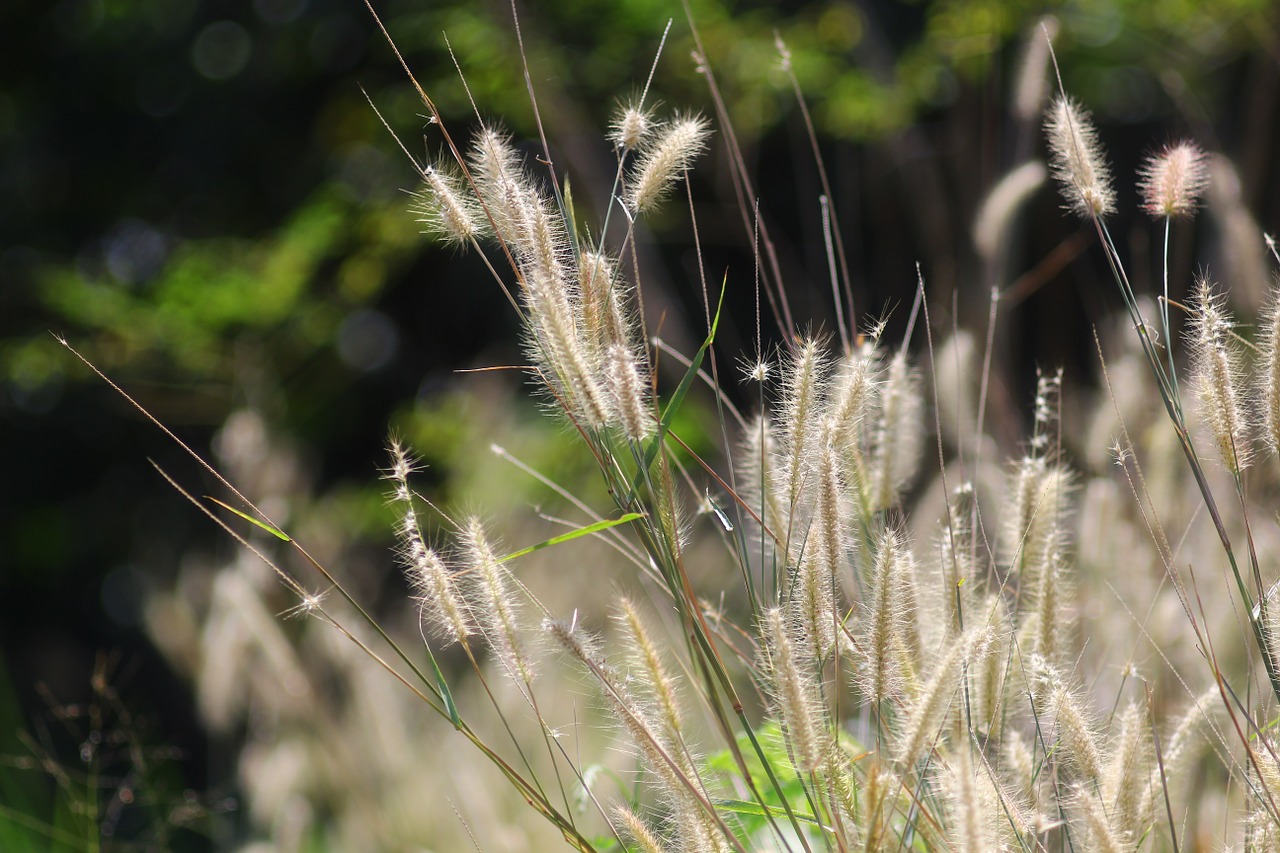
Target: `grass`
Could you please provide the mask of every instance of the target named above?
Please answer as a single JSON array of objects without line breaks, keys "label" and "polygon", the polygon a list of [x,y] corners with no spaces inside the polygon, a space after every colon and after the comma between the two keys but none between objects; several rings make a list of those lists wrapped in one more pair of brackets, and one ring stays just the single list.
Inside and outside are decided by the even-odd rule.
[{"label": "grass", "polygon": [[[999,459],[984,428],[999,290],[993,294],[985,351],[959,332],[940,336],[920,279],[906,340],[885,341],[884,325],[857,313],[837,216],[819,160],[836,336],[802,334],[708,55],[698,47],[716,119],[654,109],[648,88],[621,109],[609,135],[618,162],[603,221],[586,223],[544,138],[540,158],[527,159],[495,124],[462,141],[420,88],[443,160],[421,165],[417,213],[442,240],[479,255],[523,322],[527,374],[543,404],[594,462],[609,502],[596,506],[502,450],[516,470],[540,480],[570,508],[563,532],[528,545],[505,545],[482,516],[444,511],[417,494],[412,451],[395,441],[386,475],[417,624],[395,626],[364,605],[350,577],[331,569],[210,467],[230,495],[203,500],[175,487],[257,558],[216,574],[192,649],[206,717],[223,725],[268,714],[274,722],[238,759],[253,821],[284,848],[441,844],[441,813],[420,803],[444,789],[480,849],[530,849],[553,837],[580,851],[1115,850],[1278,849],[1280,763],[1271,726],[1280,692],[1271,590],[1280,392],[1275,320],[1249,342],[1207,281],[1186,311],[1187,346],[1177,346],[1168,291],[1170,218],[1192,213],[1208,178],[1198,148],[1161,153],[1139,175],[1146,206],[1164,229],[1162,284],[1132,281],[1106,223],[1116,206],[1110,169],[1087,114],[1061,91],[1047,111],[1051,165],[1070,211],[1090,225],[1126,308],[1127,334],[1095,333],[1108,395],[1090,415],[1112,446],[1113,471],[1074,466],[1062,373],[1041,376],[1024,447]],[[759,326],[776,323],[782,340],[728,357],[717,346],[728,285],[697,266],[706,335],[695,352],[676,353],[646,325],[637,225],[663,204],[674,206],[711,138],[724,152],[755,257]],[[992,266],[1020,206],[1047,176],[1021,163],[983,211],[981,247]],[[694,398],[718,412],[719,458],[694,454],[675,424]],[[281,580],[314,630],[291,639],[265,603],[269,577]],[[536,835],[507,810],[524,804],[551,834]],[[424,716],[453,735],[444,746],[424,737]],[[507,801],[487,789],[496,774],[517,795]],[[153,625],[181,604],[173,598],[152,608]],[[562,577],[576,563],[589,566],[576,587]],[[688,195],[692,244],[700,246],[696,209]],[[256,525],[240,535],[220,509]],[[680,364],[673,382],[658,379],[666,360]]]}]

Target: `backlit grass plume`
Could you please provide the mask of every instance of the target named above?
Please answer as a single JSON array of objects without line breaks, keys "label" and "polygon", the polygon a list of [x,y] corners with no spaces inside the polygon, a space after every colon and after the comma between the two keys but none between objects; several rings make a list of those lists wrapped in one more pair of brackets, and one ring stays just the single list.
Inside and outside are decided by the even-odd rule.
[{"label": "backlit grass plume", "polygon": [[[342,833],[313,832],[335,849],[456,849],[424,815],[452,776],[477,806],[476,846],[528,850],[843,853],[850,851],[1037,853],[1269,849],[1280,836],[1273,730],[1279,693],[1276,470],[1250,463],[1255,419],[1272,451],[1280,444],[1276,312],[1265,316],[1255,360],[1241,341],[1255,336],[1202,276],[1187,310],[1186,336],[1169,336],[1169,219],[1192,212],[1204,183],[1200,148],[1180,143],[1141,168],[1138,188],[1146,211],[1165,221],[1164,269],[1132,280],[1107,224],[1118,203],[1098,132],[1083,107],[1061,92],[1046,111],[1047,154],[1067,208],[1088,224],[1050,257],[1032,258],[1011,244],[1046,173],[1027,150],[970,229],[988,277],[1024,262],[1041,288],[1061,286],[1052,273],[1095,238],[1125,310],[1127,348],[1099,331],[1100,385],[1118,385],[1117,399],[1083,393],[1071,371],[1043,371],[1021,419],[991,368],[1006,350],[995,321],[1007,282],[993,280],[988,329],[969,328],[918,279],[911,317],[856,315],[832,195],[811,199],[825,219],[814,250],[827,258],[839,313],[830,336],[791,316],[783,273],[713,73],[715,58],[698,49],[734,186],[755,264],[710,276],[711,255],[689,254],[703,324],[686,346],[645,325],[655,272],[638,219],[655,211],[707,150],[712,121],[690,113],[661,114],[641,95],[600,132],[616,168],[598,211],[574,204],[578,168],[548,142],[535,154],[496,124],[480,124],[466,144],[424,92],[441,160],[423,167],[415,209],[440,242],[476,253],[523,323],[525,374],[572,452],[496,453],[533,506],[492,523],[416,492],[410,450],[395,441],[387,477],[401,563],[421,618],[400,627],[359,603],[350,584],[259,513],[234,511],[287,550],[287,561],[247,538],[303,614],[299,655],[271,615],[262,581],[238,563],[189,586],[208,593],[147,611],[202,686],[201,708],[219,733],[262,729],[243,772],[280,783],[254,786],[256,833],[273,838],[289,795],[316,801],[305,821],[350,820]],[[723,351],[742,330],[736,305],[760,274],[757,341],[748,356]],[[700,248],[703,184],[667,212]],[[1040,108],[1044,58],[1033,53],[1013,127]],[[1106,421],[1110,468],[1083,454],[1082,424]],[[489,434],[501,420],[490,406],[461,433]],[[324,596],[293,577],[294,566],[319,572]],[[730,365],[746,363],[749,380],[734,388]],[[901,318],[910,330],[904,342],[885,339]],[[934,346],[941,315],[951,344]],[[1161,332],[1143,315],[1159,304]],[[1194,396],[1205,431],[1190,424]],[[518,823],[523,808],[542,830]]]}]

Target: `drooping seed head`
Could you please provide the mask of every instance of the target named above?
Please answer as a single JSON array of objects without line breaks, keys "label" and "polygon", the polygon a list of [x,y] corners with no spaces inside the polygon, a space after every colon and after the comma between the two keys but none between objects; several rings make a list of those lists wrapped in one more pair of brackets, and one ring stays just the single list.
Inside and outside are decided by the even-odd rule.
[{"label": "drooping seed head", "polygon": [[1052,158],[1053,175],[1061,184],[1067,208],[1083,218],[1101,218],[1115,212],[1115,196],[1108,167],[1090,114],[1065,95],[1053,100],[1047,112],[1045,127]]}]

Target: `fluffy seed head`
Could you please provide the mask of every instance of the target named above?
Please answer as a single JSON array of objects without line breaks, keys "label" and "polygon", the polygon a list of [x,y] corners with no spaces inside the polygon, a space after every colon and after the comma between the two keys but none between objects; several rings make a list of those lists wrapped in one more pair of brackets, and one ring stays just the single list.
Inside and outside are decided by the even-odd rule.
[{"label": "fluffy seed head", "polygon": [[1280,289],[1273,288],[1268,298],[1268,305],[1264,314],[1263,336],[1260,345],[1260,356],[1257,374],[1257,394],[1261,407],[1260,425],[1263,439],[1270,452],[1280,455]]},{"label": "fluffy seed head", "polygon": [[1075,771],[1078,779],[1090,784],[1095,784],[1100,781],[1102,774],[1102,761],[1090,722],[1077,698],[1068,690],[1060,686],[1053,690],[1050,702],[1051,714],[1056,722],[1059,760],[1065,763]]},{"label": "fluffy seed head", "polygon": [[618,344],[610,345],[606,355],[606,369],[607,387],[611,405],[610,421],[621,428],[624,435],[633,442],[640,442],[650,437],[656,426],[656,420],[648,402],[648,385],[634,355],[628,347]]},{"label": "fluffy seed head", "polygon": [[918,376],[909,363],[905,352],[899,352],[890,360],[880,392],[880,412],[875,435],[875,445],[869,473],[871,478],[870,508],[877,511],[891,508],[915,475],[923,447],[923,403]]},{"label": "fluffy seed head", "polygon": [[811,666],[797,655],[788,620],[781,609],[775,608],[765,613],[764,630],[768,654],[767,669],[772,680],[777,711],[783,723],[788,746],[799,771],[806,773],[819,769],[829,745],[822,721],[812,677],[807,674]]},{"label": "fluffy seed head", "polygon": [[1193,300],[1194,312],[1188,334],[1192,348],[1192,371],[1199,399],[1200,415],[1210,430],[1225,468],[1237,474],[1249,465],[1251,453],[1248,413],[1241,396],[1243,369],[1238,348],[1230,336],[1233,325],[1232,318],[1223,305],[1223,296],[1214,293],[1212,284],[1202,276],[1197,282]]},{"label": "fluffy seed head", "polygon": [[1084,218],[1101,218],[1115,212],[1115,196],[1108,167],[1090,115],[1074,101],[1064,96],[1058,96],[1051,104],[1047,112],[1045,127],[1052,156],[1053,176],[1061,183],[1067,209]]},{"label": "fluffy seed head", "polygon": [[1142,197],[1142,208],[1153,217],[1189,217],[1193,215],[1199,199],[1208,186],[1208,173],[1205,154],[1199,147],[1187,140],[1165,148],[1160,154],[1150,157],[1139,171],[1139,187]]},{"label": "fluffy seed head", "polygon": [[653,122],[651,112],[634,103],[627,103],[619,107],[610,126],[608,137],[618,148],[627,151],[638,149],[647,139],[653,129]]},{"label": "fluffy seed head", "polygon": [[510,574],[498,558],[489,542],[481,521],[474,517],[469,520],[463,533],[462,542],[467,566],[477,577],[478,594],[472,604],[473,615],[483,635],[506,672],[523,690],[535,679],[535,671],[521,623],[518,601],[511,588]]},{"label": "fluffy seed head", "polygon": [[709,122],[701,116],[679,117],[667,124],[662,133],[643,149],[640,161],[632,178],[627,195],[627,205],[636,215],[650,212],[663,200],[674,184],[704,149],[710,132]]},{"label": "fluffy seed head", "polygon": [[448,243],[465,246],[484,235],[486,230],[483,219],[471,197],[461,191],[456,177],[432,166],[427,166],[422,173],[424,188],[417,194],[418,202],[411,210],[419,215],[418,221],[426,225],[428,231]]}]

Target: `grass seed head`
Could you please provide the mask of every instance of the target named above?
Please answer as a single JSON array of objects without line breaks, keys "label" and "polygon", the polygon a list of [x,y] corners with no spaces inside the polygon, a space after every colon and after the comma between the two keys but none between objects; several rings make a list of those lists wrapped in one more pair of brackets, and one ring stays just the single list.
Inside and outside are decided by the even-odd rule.
[{"label": "grass seed head", "polygon": [[628,208],[636,214],[649,213],[658,206],[681,176],[704,150],[710,133],[710,123],[702,116],[684,116],[672,120],[642,150],[640,160],[631,178],[626,199]]},{"label": "grass seed head", "polygon": [[1202,195],[1208,186],[1208,172],[1205,153],[1192,142],[1184,141],[1165,148],[1160,154],[1148,158],[1139,171],[1139,188],[1142,198],[1142,208],[1153,217],[1175,218],[1192,216]]},{"label": "grass seed head", "polygon": [[1052,158],[1052,173],[1059,182],[1068,209],[1082,218],[1103,218],[1115,212],[1115,195],[1111,183],[1110,171],[1090,115],[1073,100],[1061,94],[1051,102],[1047,112],[1045,127]]}]

